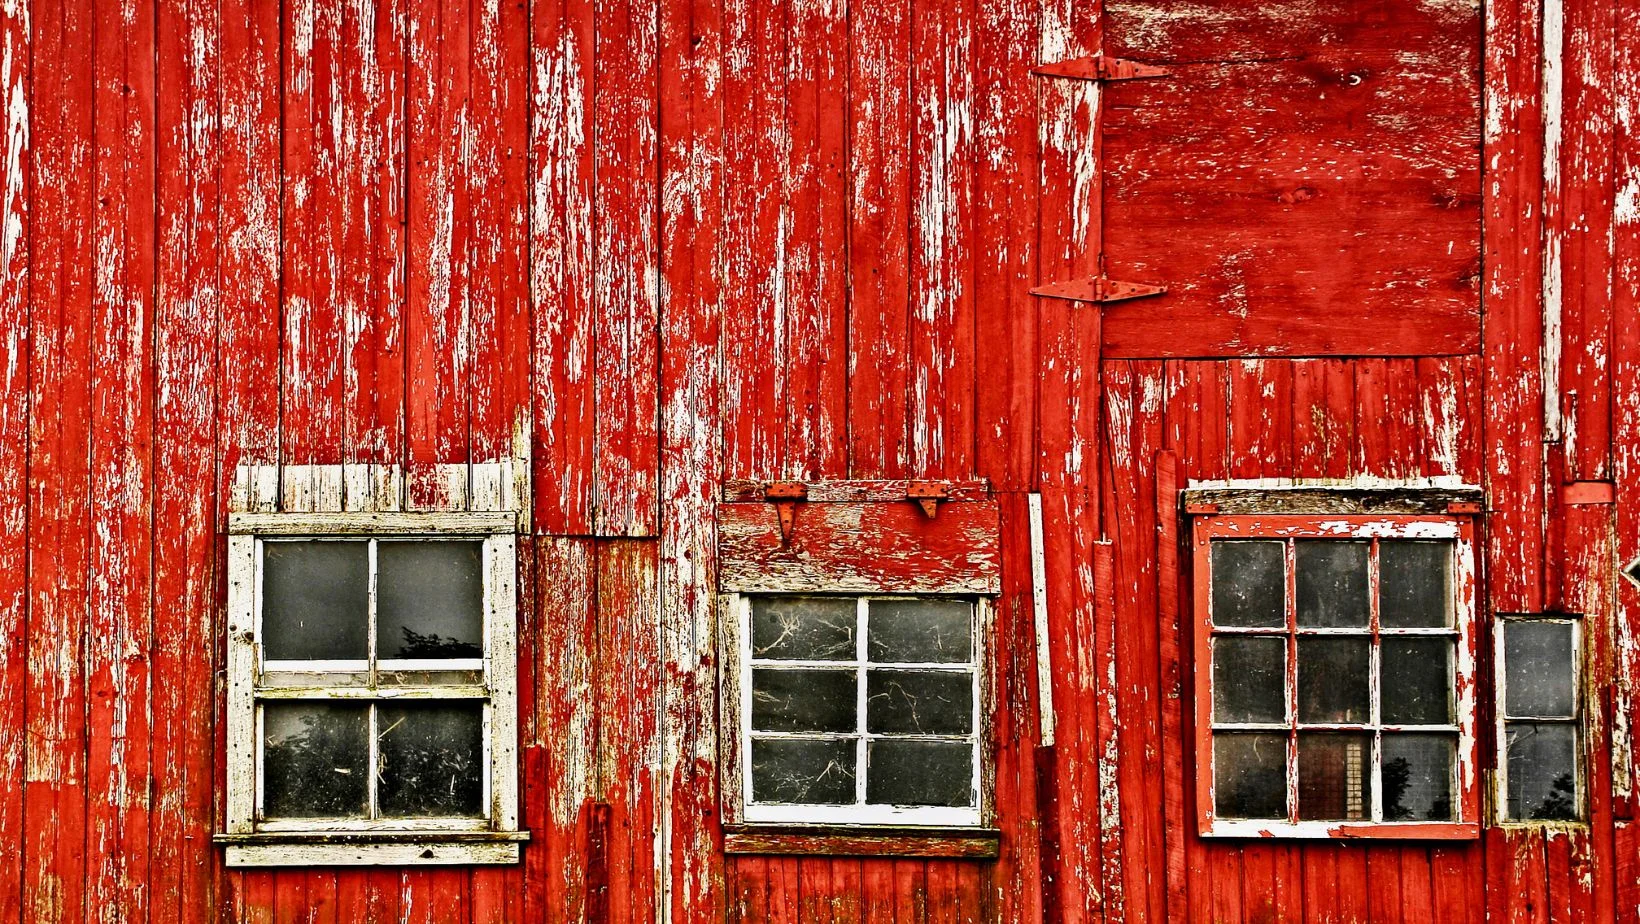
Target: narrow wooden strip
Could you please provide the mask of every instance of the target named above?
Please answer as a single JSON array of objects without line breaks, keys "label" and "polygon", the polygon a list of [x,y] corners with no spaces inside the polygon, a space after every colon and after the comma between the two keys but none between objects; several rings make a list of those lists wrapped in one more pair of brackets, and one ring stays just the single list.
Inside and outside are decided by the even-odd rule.
[{"label": "narrow wooden strip", "polygon": [[981,836],[951,834],[942,836],[855,834],[818,834],[759,832],[747,830],[728,830],[724,836],[724,850],[731,854],[768,855],[916,857],[937,858],[996,858],[999,854],[997,833]]}]

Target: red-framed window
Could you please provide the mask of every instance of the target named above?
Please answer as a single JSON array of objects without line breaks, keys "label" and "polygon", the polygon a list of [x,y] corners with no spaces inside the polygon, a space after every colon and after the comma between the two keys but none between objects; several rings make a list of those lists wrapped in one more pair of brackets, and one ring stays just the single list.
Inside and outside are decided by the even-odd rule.
[{"label": "red-framed window", "polygon": [[1473,524],[1467,517],[1422,515],[1237,515],[1202,515],[1193,522],[1198,822],[1204,836],[1444,838],[1478,837],[1480,817],[1475,711],[1476,633]]}]

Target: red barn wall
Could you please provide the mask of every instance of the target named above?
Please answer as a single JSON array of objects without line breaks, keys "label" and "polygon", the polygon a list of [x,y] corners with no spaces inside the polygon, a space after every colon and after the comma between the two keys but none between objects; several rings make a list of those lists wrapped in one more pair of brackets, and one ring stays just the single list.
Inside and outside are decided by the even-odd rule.
[{"label": "red barn wall", "polygon": [[[0,188],[0,780],[0,921],[1047,920],[1635,920],[1640,903],[1633,760],[1640,597],[1614,570],[1640,553],[1640,144],[1640,9],[1630,0],[1494,0],[1484,12],[1460,2],[1290,5],[1344,28],[1272,33],[1234,4],[901,0],[887,2],[288,0],[8,0],[0,5],[4,186]],[[1428,845],[1205,843],[1192,830],[1190,724],[1173,491],[1191,479],[1438,475],[1484,485],[1487,611],[1581,610],[1592,620],[1594,701],[1593,823],[1575,831],[1488,830],[1480,842]],[[211,840],[222,815],[223,535],[239,465],[402,465],[412,507],[465,503],[460,467],[518,456],[532,463],[532,534],[521,543],[520,681],[526,857],[519,868],[229,871]],[[991,676],[1001,857],[995,861],[724,857],[717,800],[713,508],[726,478],[988,479],[1001,504],[1004,562]],[[1300,162],[1261,176],[1258,157],[1146,159],[1151,143],[1187,152],[1214,139],[1157,117],[1170,98],[1202,118],[1223,114],[1163,83],[1111,88],[1100,134],[1091,86],[1030,77],[1031,66],[1097,50],[1166,61],[1225,94],[1349,76],[1350,54],[1292,62],[1280,47],[1345,38],[1425,108],[1398,108],[1400,138],[1439,135],[1380,187],[1310,185]],[[1256,236],[1298,216],[1335,228],[1393,211],[1405,253],[1360,244],[1361,271],[1432,280],[1398,300],[1377,282],[1357,300],[1309,236]],[[1028,491],[1045,496],[1059,743],[1039,750],[1026,505]],[[1028,295],[1031,285],[1096,272],[1103,251],[1113,276],[1175,285],[1172,296],[1102,310]],[[1311,150],[1371,159],[1356,143],[1377,138],[1348,102],[1315,115]],[[1406,17],[1428,17],[1403,37],[1440,66],[1424,88],[1393,68]],[[1231,174],[1256,192],[1230,216],[1189,207]],[[1246,46],[1174,53],[1194,15]],[[1612,483],[1616,504],[1565,504],[1565,484]],[[1213,297],[1240,291],[1238,322],[1214,328]],[[1252,113],[1244,123],[1281,134],[1290,124]],[[1264,84],[1229,66],[1267,59]]]}]

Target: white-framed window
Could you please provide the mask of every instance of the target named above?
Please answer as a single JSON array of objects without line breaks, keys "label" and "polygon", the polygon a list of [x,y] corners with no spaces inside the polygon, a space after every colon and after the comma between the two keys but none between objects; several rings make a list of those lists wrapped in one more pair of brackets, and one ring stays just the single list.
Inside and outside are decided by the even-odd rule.
[{"label": "white-framed window", "polygon": [[1499,614],[1495,626],[1495,645],[1499,757],[1496,777],[1498,821],[1506,823],[1578,822],[1583,816],[1581,672],[1582,620],[1574,614]]},{"label": "white-framed window", "polygon": [[1196,639],[1197,807],[1200,833],[1210,836],[1465,838],[1479,835],[1479,803],[1474,703],[1476,637],[1473,524],[1468,517],[1431,515],[1271,515],[1203,515],[1194,522]]},{"label": "white-framed window", "polygon": [[516,516],[498,513],[234,513],[229,538],[227,833],[229,865],[460,863],[516,862],[518,851],[515,610]]},{"label": "white-framed window", "polygon": [[913,595],[732,594],[728,598],[733,644],[731,707],[744,822],[824,825],[979,826],[984,815],[982,645],[988,601],[975,596]]}]

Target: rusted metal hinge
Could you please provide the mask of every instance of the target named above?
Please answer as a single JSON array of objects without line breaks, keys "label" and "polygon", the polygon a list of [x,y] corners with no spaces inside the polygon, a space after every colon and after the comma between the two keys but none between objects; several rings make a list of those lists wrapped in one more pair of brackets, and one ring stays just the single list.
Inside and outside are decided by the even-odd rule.
[{"label": "rusted metal hinge", "polygon": [[1084,302],[1105,303],[1161,295],[1168,291],[1166,286],[1120,281],[1101,276],[1050,283],[1033,288],[1030,293],[1035,296]]},{"label": "rusted metal hinge", "polygon": [[1093,55],[1037,65],[1031,72],[1038,76],[1097,81],[1110,81],[1154,78],[1170,76],[1171,72],[1164,68],[1127,59]]},{"label": "rusted metal hinge", "polygon": [[796,503],[807,500],[807,486],[800,482],[771,482],[764,487],[764,499],[774,504],[778,516],[782,547],[790,543],[790,535],[795,522]]},{"label": "rusted metal hinge", "polygon": [[941,501],[948,499],[950,492],[949,486],[941,482],[913,481],[908,484],[906,493],[907,499],[916,501],[925,515],[931,519],[937,517],[938,505]]}]

